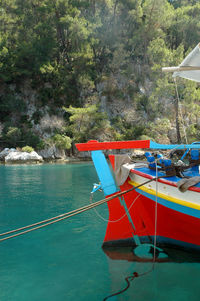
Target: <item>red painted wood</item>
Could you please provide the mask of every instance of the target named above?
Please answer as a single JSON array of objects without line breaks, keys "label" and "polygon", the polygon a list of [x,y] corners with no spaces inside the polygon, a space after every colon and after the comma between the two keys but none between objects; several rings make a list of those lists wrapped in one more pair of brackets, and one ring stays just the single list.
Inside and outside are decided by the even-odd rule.
[{"label": "red painted wood", "polygon": [[115,170],[115,155],[109,155],[109,159],[112,166],[113,170]]},{"label": "red painted wood", "polygon": [[[124,208],[121,204],[120,201],[121,200],[117,197],[107,203],[109,212],[109,220],[107,226],[104,242],[109,241],[118,240],[119,238],[123,240],[134,236],[133,235],[134,230],[130,222],[129,221]],[[123,219],[120,220],[119,219],[123,216],[124,215],[125,215]],[[120,221],[116,222],[113,222],[117,220],[118,220]]]},{"label": "red painted wood", "polygon": [[[130,224],[128,218],[123,219],[123,224],[122,222],[111,224],[108,223],[108,227],[106,232],[106,236],[104,242],[122,240],[126,238],[132,238],[132,235],[137,235],[143,237],[154,236],[155,232],[155,202],[148,198],[142,195],[140,195],[136,200],[131,208],[129,212],[136,230],[131,231]],[[184,214],[166,207],[158,203],[157,206],[157,226],[156,235],[159,236],[184,242],[194,244],[200,247],[200,237],[199,233],[200,225],[200,219],[186,214]],[[120,206],[120,204],[117,204],[112,201],[109,204],[109,218],[112,218],[112,220],[119,219],[123,215],[124,211]],[[133,191],[129,193],[124,195],[124,198],[128,209],[132,203],[138,195],[137,191]],[[131,187],[127,181],[121,188],[121,190],[125,190]]]},{"label": "red painted wood", "polygon": [[[200,237],[199,233],[200,225],[200,219],[186,214],[184,214],[166,207],[160,204],[157,204],[157,228],[156,235],[188,243],[194,244],[200,246]],[[142,201],[145,211],[151,218],[153,225],[148,223],[147,219],[145,217],[144,212],[141,208],[140,214],[142,214],[144,222],[148,229],[150,235],[155,235],[155,228],[154,224],[155,220],[155,202],[150,199],[143,196]]]},{"label": "red painted wood", "polygon": [[150,140],[140,140],[126,141],[122,141],[104,142],[99,142],[95,140],[91,140],[86,143],[80,143],[76,144],[77,149],[80,151],[92,151],[99,150],[118,149],[126,149],[145,148],[149,148],[150,146]]}]

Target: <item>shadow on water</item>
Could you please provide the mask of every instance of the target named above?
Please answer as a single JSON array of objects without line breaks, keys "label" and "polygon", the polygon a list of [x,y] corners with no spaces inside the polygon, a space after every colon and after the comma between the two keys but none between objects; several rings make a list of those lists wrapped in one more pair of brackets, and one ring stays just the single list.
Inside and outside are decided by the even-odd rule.
[{"label": "shadow on water", "polygon": [[[161,292],[164,291],[162,278],[166,281],[164,283],[168,288],[166,300],[170,300],[170,295],[174,296],[177,290],[178,295],[180,288],[180,281],[183,288],[181,294],[186,295],[181,300],[188,300],[188,295],[192,295],[192,290],[188,293],[188,289],[184,286],[186,285],[190,286],[190,283],[185,279],[190,278],[190,282],[195,276],[194,264],[200,263],[200,254],[196,252],[187,252],[183,250],[166,247],[162,249],[157,247],[154,249],[154,245],[144,245],[146,244],[134,247],[103,247],[103,251],[107,256],[110,268],[110,275],[112,275],[112,293],[106,296],[103,300],[155,300],[155,295],[157,300],[164,300]],[[121,284],[119,281],[120,276],[116,277],[118,270],[117,265],[121,265],[122,262],[132,262],[132,272],[130,269],[130,264],[127,271],[120,269],[121,274]],[[196,299],[192,297],[191,300],[198,300],[199,297]],[[170,282],[172,282],[173,286],[169,286]],[[144,298],[149,294],[148,299]],[[137,289],[142,285],[142,289]],[[159,283],[162,283],[158,289]],[[129,294],[126,292],[130,289]],[[178,298],[173,300],[179,300]],[[131,283],[135,280],[133,284]]]},{"label": "shadow on water", "polygon": [[[114,260],[124,260],[136,262],[152,262],[154,261],[153,256],[153,245],[147,245],[143,244],[145,245],[138,246],[141,247],[139,251],[137,246],[135,247],[123,247],[119,248],[115,247],[111,247],[103,248],[104,253],[111,259]],[[187,252],[183,250],[166,247],[162,249],[156,247],[156,251],[155,262],[162,263],[166,262],[183,263],[195,262],[200,263],[200,254],[197,252]],[[148,247],[148,252],[147,250]]]}]

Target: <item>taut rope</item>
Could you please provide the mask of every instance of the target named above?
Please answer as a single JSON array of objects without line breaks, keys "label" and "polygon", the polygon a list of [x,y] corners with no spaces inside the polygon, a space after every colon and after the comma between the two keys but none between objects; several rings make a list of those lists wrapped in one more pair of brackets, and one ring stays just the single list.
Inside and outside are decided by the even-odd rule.
[{"label": "taut rope", "polygon": [[[104,298],[103,301],[105,301],[113,297],[121,294],[125,292],[130,287],[131,283],[135,278],[146,275],[150,273],[154,270],[156,259],[156,248],[157,224],[157,209],[158,199],[157,201],[158,195],[158,179],[161,177],[158,177],[158,170],[157,159],[156,162],[156,176],[154,179],[156,182],[156,191],[155,210],[155,224],[154,237],[153,256],[153,263],[151,269],[146,272],[140,274],[137,272],[136,271],[131,274],[131,275],[126,277],[125,280],[127,284],[125,288]],[[135,187],[136,188],[139,186]],[[143,184],[144,186],[144,183]]]},{"label": "taut rope", "polygon": [[[50,225],[69,218],[94,208],[103,204],[117,197],[119,197],[136,189],[155,180],[157,181],[160,178],[166,177],[164,176],[160,176],[151,179],[135,187],[133,187],[127,190],[117,193],[116,194],[109,197],[96,202],[85,206],[74,210],[69,212],[64,213],[60,215],[44,220],[39,222],[6,232],[0,234],[0,236],[5,236],[13,233],[17,233],[12,235],[0,239],[0,242],[25,234]],[[18,233],[19,231],[23,232]],[[25,231],[21,231],[23,230],[25,230]]]}]

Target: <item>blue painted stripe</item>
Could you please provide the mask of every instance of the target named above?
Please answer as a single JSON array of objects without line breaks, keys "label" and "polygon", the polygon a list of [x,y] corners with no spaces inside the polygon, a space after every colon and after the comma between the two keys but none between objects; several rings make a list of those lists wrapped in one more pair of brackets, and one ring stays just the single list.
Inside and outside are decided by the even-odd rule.
[{"label": "blue painted stripe", "polygon": [[182,149],[186,149],[190,148],[195,149],[200,149],[200,143],[198,144],[184,144],[186,145],[176,144],[166,145],[157,143],[153,141],[150,141],[150,148],[155,149],[180,149],[178,150]]},{"label": "blue painted stripe", "polygon": [[105,196],[115,193],[120,190],[117,187],[109,166],[105,157],[105,156],[102,151],[98,150],[99,151],[92,151],[91,153],[93,161],[94,164],[100,181],[101,182],[101,186],[104,192]]},{"label": "blue painted stripe", "polygon": [[[200,218],[200,210],[199,210],[185,206],[183,206],[179,204],[172,202],[169,201],[159,197],[157,197],[157,202],[162,205],[168,208],[179,212],[184,214],[198,218]],[[156,199],[156,196],[154,195],[152,195],[139,189],[136,189],[136,191],[148,198],[154,201],[155,203]]]}]

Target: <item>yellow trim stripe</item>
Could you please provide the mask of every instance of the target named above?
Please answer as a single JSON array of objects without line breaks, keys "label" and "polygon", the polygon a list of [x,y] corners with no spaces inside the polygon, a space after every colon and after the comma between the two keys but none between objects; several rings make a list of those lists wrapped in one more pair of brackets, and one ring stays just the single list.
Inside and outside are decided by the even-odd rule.
[{"label": "yellow trim stripe", "polygon": [[[200,210],[200,204],[196,204],[188,202],[189,201],[184,201],[171,196],[166,195],[162,193],[158,192],[157,195],[157,197],[161,198],[174,203],[184,206],[199,210]],[[141,186],[141,187],[137,189],[139,189],[149,194],[156,196],[156,191],[151,188],[148,188],[144,186]],[[129,181],[129,184],[136,186],[140,185],[140,184],[134,181]]]}]

